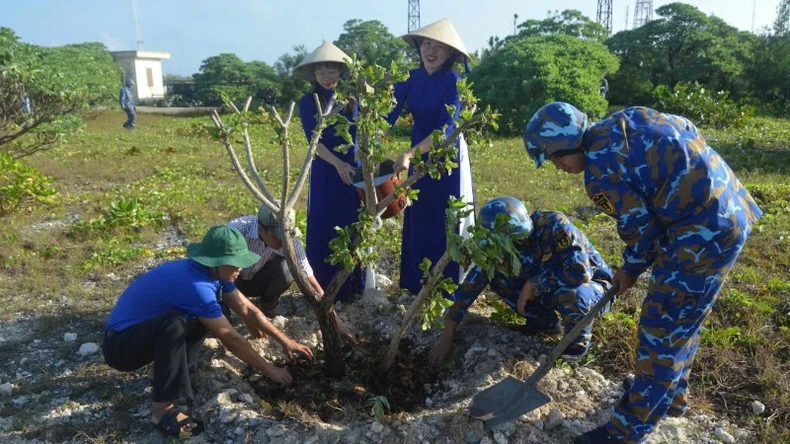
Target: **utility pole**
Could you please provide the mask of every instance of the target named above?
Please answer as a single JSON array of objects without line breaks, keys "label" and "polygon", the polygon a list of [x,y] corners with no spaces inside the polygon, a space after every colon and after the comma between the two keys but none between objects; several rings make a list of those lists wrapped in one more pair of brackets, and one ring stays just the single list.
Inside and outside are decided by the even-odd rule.
[{"label": "utility pole", "polygon": [[613,0],[598,0],[597,5],[597,10],[596,21],[606,29],[609,35],[613,34],[612,33],[612,10]]},{"label": "utility pole", "polygon": [[634,17],[633,28],[635,29],[640,27],[644,25],[653,19],[653,4],[652,0],[636,0],[636,4],[634,13]]},{"label": "utility pole", "polygon": [[514,13],[513,18],[513,35],[515,36],[517,33],[517,24],[518,14],[516,13]]},{"label": "utility pole", "polygon": [[420,28],[420,5],[419,0],[408,0],[408,24],[407,31],[410,32],[414,31]]}]

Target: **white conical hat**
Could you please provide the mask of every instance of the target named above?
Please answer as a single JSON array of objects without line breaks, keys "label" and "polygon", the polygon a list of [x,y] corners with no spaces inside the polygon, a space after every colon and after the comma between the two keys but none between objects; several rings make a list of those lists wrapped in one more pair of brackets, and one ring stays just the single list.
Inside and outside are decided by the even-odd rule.
[{"label": "white conical hat", "polygon": [[[464,61],[470,61],[470,57],[458,33],[449,19],[443,19],[402,36],[402,39],[412,46],[416,46],[420,38],[429,38],[447,45],[460,52],[466,60]],[[463,62],[463,57],[458,61]]]},{"label": "white conical hat", "polygon": [[325,42],[308,55],[293,69],[292,74],[294,77],[310,81],[316,81],[312,65],[319,63],[323,63],[332,62],[341,63],[348,66],[348,60],[352,59],[339,48],[330,42]]}]

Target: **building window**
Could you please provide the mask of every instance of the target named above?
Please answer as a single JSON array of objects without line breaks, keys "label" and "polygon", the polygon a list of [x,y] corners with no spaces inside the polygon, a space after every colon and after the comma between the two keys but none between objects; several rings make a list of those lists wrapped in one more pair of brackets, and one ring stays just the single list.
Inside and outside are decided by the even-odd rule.
[{"label": "building window", "polygon": [[152,68],[146,68],[147,84],[149,88],[152,88],[154,86],[153,77],[153,72]]}]

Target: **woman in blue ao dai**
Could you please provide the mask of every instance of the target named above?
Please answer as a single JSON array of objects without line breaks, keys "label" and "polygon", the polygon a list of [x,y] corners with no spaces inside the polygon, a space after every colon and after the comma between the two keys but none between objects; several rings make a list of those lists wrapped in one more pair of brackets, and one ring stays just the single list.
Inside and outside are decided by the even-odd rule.
[{"label": "woman in blue ao dai", "polygon": [[[401,155],[396,163],[396,171],[408,170],[411,175],[410,160],[419,153],[426,161],[428,152],[433,145],[432,134],[434,130],[445,128],[445,135],[449,135],[455,129],[454,118],[458,116],[461,107],[457,86],[460,77],[452,68],[456,62],[468,63],[469,57],[461,40],[450,21],[445,19],[405,35],[403,39],[416,48],[421,60],[421,66],[411,71],[408,80],[395,85],[396,107],[388,118],[389,124],[394,124],[404,107],[408,107],[414,121],[411,139],[412,148]],[[400,274],[400,285],[415,295],[421,288],[422,271],[418,267],[425,257],[436,263],[446,249],[445,214],[448,197],[453,196],[474,203],[470,163],[466,145],[462,137],[457,141],[459,167],[438,180],[425,176],[417,181],[412,188],[420,190],[417,200],[405,210],[403,230]],[[463,281],[464,272],[457,263],[451,262],[443,274],[458,283]],[[457,227],[459,233],[466,234],[466,227],[474,223],[473,213]],[[447,109],[448,104],[455,107],[455,115],[451,116]]]},{"label": "woman in blue ao dai", "polygon": [[[308,196],[306,253],[317,280],[323,288],[327,287],[339,268],[326,262],[331,252],[329,242],[336,237],[335,227],[344,227],[356,222],[360,201],[351,180],[357,164],[355,160],[356,131],[352,125],[351,130],[353,145],[344,153],[335,149],[349,144],[332,126],[328,126],[322,132],[312,164]],[[293,76],[313,82],[314,90],[302,97],[299,103],[299,111],[306,138],[310,142],[317,124],[318,111],[313,94],[317,94],[322,108],[329,103],[340,80],[341,74],[347,70],[346,60],[351,58],[334,45],[328,42],[323,44],[310,54],[294,69]],[[337,294],[336,301],[346,301],[352,293],[361,293],[363,274],[357,268]],[[356,107],[351,105],[340,113],[350,121],[356,118]]]}]

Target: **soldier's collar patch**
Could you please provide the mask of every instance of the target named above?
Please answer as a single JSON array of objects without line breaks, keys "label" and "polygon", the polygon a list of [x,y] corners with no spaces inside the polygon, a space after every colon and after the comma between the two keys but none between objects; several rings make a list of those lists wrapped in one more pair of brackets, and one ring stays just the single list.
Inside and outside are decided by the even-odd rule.
[{"label": "soldier's collar patch", "polygon": [[561,249],[570,246],[571,242],[570,238],[567,233],[563,230],[559,230],[554,233],[554,238],[555,242]]},{"label": "soldier's collar patch", "polygon": [[547,253],[543,255],[541,259],[541,262],[545,262],[549,260],[551,258],[552,254],[551,253]]},{"label": "soldier's collar patch", "polygon": [[604,192],[600,192],[592,196],[593,202],[597,205],[606,213],[610,215],[614,214],[616,210],[614,206]]}]

